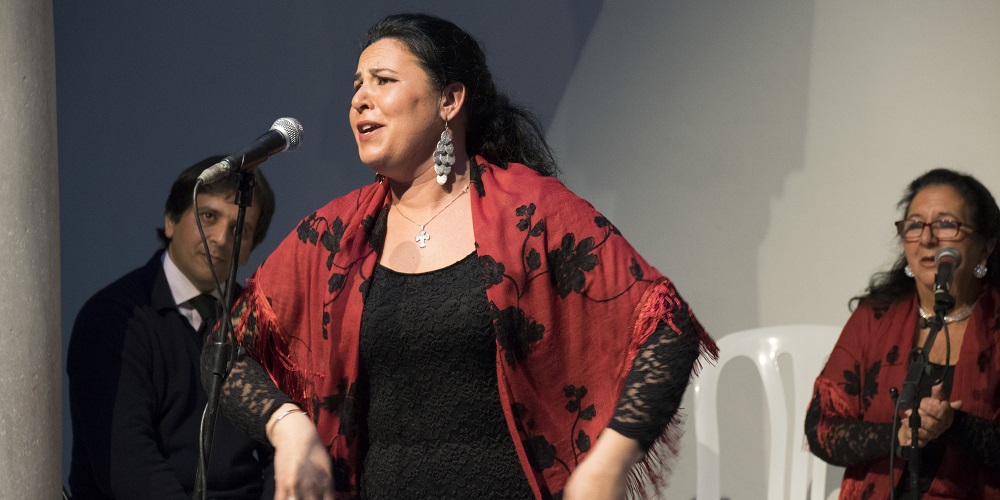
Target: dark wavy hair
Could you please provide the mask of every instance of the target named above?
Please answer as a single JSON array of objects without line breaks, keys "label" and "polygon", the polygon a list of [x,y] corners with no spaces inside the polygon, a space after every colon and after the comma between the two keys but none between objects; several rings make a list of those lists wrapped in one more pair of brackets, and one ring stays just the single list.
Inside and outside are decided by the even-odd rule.
[{"label": "dark wavy hair", "polygon": [[466,88],[466,99],[464,105],[468,119],[466,139],[466,149],[469,155],[479,154],[493,164],[521,163],[547,176],[555,176],[558,172],[553,153],[545,140],[539,122],[530,111],[511,102],[509,98],[497,89],[480,45],[472,36],[447,20],[427,14],[406,13],[388,16],[374,24],[368,31],[362,43],[362,50],[379,40],[388,38],[400,41],[415,55],[436,90],[443,90],[449,83],[462,82]]},{"label": "dark wavy hair", "polygon": [[[908,212],[913,199],[922,190],[933,185],[946,185],[955,189],[962,197],[971,216],[971,224],[975,229],[973,236],[981,241],[996,243],[1000,238],[1000,209],[991,193],[981,182],[969,175],[942,168],[938,168],[927,172],[911,182],[905,191],[902,199],[898,202],[897,207],[902,208],[904,216]],[[884,306],[910,297],[914,290],[913,279],[905,276],[903,270],[907,263],[905,256],[902,252],[890,270],[876,273],[871,278],[865,293],[851,299],[850,304],[870,304],[874,306]],[[983,281],[996,289],[1000,289],[1000,252],[995,245],[987,260],[988,271]]]},{"label": "dark wavy hair", "polygon": [[[226,156],[219,155],[206,158],[184,169],[175,180],[165,203],[165,213],[175,222],[179,222],[182,216],[193,204],[192,195],[198,176],[207,168],[222,160]],[[275,209],[275,198],[272,190],[263,174],[259,169],[255,169],[255,183],[252,204],[260,207],[260,214],[253,233],[252,249],[264,240]],[[236,194],[239,176],[231,175],[210,184],[203,184],[199,189],[199,194],[228,195]],[[165,247],[169,245],[170,241],[162,227],[157,229],[157,235]]]}]

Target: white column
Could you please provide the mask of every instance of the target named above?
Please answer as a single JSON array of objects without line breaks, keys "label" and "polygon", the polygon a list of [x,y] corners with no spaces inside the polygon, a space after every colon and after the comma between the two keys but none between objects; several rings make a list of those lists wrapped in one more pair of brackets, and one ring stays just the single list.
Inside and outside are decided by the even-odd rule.
[{"label": "white column", "polygon": [[0,496],[37,499],[58,499],[61,486],[61,365],[59,235],[59,205],[56,121],[55,62],[52,2],[44,0],[3,0],[0,4],[0,112],[0,282],[0,464]]}]

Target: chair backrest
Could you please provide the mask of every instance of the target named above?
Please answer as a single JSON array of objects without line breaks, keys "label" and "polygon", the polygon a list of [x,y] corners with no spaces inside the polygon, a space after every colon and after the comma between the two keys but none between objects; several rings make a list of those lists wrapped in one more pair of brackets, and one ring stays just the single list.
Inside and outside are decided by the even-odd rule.
[{"label": "chair backrest", "polygon": [[[787,499],[795,500],[810,498],[814,500],[825,500],[827,464],[802,448],[804,433],[803,422],[811,397],[814,380],[822,369],[840,333],[840,327],[821,325],[785,325],[736,332],[723,337],[718,341],[720,356],[716,366],[706,365],[696,381],[694,402],[697,443],[697,499],[702,500],[718,500],[720,496],[720,456],[717,399],[720,375],[728,362],[743,356],[753,362],[761,378],[770,421],[767,496],[768,500],[786,500],[786,465],[790,462],[790,473]],[[793,373],[779,368],[778,357],[788,353]],[[793,401],[787,401],[783,378],[792,378]],[[791,407],[795,420],[788,422],[788,411]]]}]

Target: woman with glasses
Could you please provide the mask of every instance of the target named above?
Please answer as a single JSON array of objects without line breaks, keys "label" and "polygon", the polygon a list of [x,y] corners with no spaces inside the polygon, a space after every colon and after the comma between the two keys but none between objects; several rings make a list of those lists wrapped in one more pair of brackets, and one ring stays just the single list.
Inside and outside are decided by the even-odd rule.
[{"label": "woman with glasses", "polygon": [[[903,249],[892,269],[874,274],[865,293],[851,300],[857,306],[815,384],[814,395],[804,424],[811,451],[826,462],[846,467],[840,498],[1000,498],[1000,269],[1000,252],[995,251],[1000,233],[1000,210],[990,192],[975,178],[946,169],[934,169],[911,182],[898,206],[904,208],[903,219],[895,223]],[[894,428],[895,402],[917,349],[922,351],[932,329],[939,332],[926,352],[926,367],[916,390],[921,420],[918,432],[911,429],[906,408],[898,408],[898,427]],[[943,261],[954,267],[950,287],[938,285],[938,299],[949,294],[955,303],[941,306],[943,319],[935,314],[935,278]],[[906,455],[915,436],[920,451],[918,488],[914,490]]]}]

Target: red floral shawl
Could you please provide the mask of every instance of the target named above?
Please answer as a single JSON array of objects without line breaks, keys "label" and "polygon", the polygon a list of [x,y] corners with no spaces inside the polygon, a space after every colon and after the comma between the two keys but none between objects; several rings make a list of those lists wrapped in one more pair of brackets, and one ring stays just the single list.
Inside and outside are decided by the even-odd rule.
[{"label": "red floral shawl", "polygon": [[[889,423],[893,420],[894,404],[889,394],[889,387],[900,389],[907,371],[907,356],[912,346],[918,319],[916,294],[911,298],[882,309],[861,305],[849,319],[823,371],[816,380],[815,389],[820,398],[821,416],[817,431],[819,444],[825,447],[830,428],[829,418],[836,416],[854,418],[869,422]],[[991,288],[982,293],[968,324],[955,368],[951,400],[963,400],[962,410],[975,416],[997,420],[1000,416],[1000,293]],[[1000,475],[986,469],[956,448],[949,446],[945,450],[936,476],[924,498],[1000,498]],[[841,499],[890,498],[888,453],[885,458],[847,468],[842,482]],[[894,477],[897,483],[906,465],[905,460],[897,459],[894,464]]]},{"label": "red floral shawl", "polygon": [[[544,177],[520,164],[497,167],[478,157],[472,173],[475,190],[471,200],[477,252],[496,331],[498,388],[506,419],[518,456],[538,499],[561,491],[568,477],[612,417],[623,380],[637,352],[661,320],[672,326],[679,314],[690,316],[693,327],[680,333],[700,336],[702,351],[716,355],[717,348],[669,282],[639,256],[605,217],[555,179]],[[334,460],[337,498],[355,497],[359,454],[353,408],[358,368],[358,339],[364,300],[382,242],[390,198],[387,184],[375,183],[335,200],[305,219],[256,272],[241,300],[249,302],[236,333],[241,334],[250,323],[257,339],[245,343],[283,391],[303,406],[313,419]],[[636,467],[630,482],[633,489],[664,484],[677,436],[664,433],[641,467]]]}]

